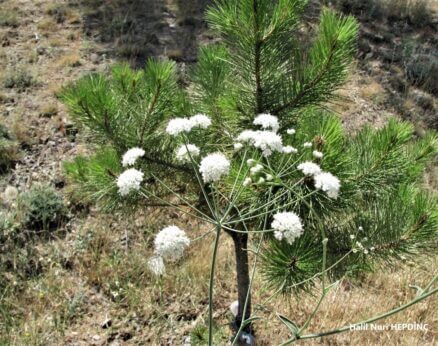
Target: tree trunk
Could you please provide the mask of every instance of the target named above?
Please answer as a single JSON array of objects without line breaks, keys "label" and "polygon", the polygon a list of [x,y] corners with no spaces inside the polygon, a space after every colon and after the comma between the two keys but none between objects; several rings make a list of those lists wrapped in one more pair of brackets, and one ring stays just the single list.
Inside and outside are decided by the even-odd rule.
[{"label": "tree trunk", "polygon": [[[247,246],[248,242],[248,233],[242,233],[232,232],[231,235],[233,239],[235,248],[237,281],[238,295],[238,313],[235,319],[236,328],[239,329],[243,320],[248,319],[251,314],[251,295],[249,292],[248,294],[250,281]],[[251,324],[249,324],[242,330],[248,333],[251,333]],[[246,300],[248,295],[248,300],[246,305],[245,318],[243,314]]]}]

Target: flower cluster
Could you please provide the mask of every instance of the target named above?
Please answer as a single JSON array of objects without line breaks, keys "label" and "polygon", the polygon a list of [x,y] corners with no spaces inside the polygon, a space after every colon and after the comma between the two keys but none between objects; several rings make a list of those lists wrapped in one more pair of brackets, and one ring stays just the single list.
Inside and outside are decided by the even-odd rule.
[{"label": "flower cluster", "polygon": [[192,124],[193,127],[198,127],[204,129],[208,128],[211,124],[212,123],[210,118],[207,116],[203,114],[196,114],[189,119]]},{"label": "flower cluster", "polygon": [[174,262],[178,260],[183,256],[184,250],[188,247],[190,243],[190,239],[187,237],[185,232],[178,227],[173,225],[174,226],[169,226],[161,230],[154,239],[155,254],[165,260],[170,260],[168,261]]},{"label": "flower cluster", "polygon": [[186,236],[185,232],[175,225],[163,228],[156,236],[154,242],[154,255],[147,261],[148,268],[153,274],[159,276],[165,274],[165,267],[164,260],[167,260],[171,262],[175,262],[181,258],[185,250],[190,245],[190,239]]},{"label": "flower cluster", "polygon": [[312,143],[310,142],[305,142],[303,145],[304,148],[311,148],[312,147]]},{"label": "flower cluster", "polygon": [[196,145],[188,144],[187,145],[183,145],[177,150],[176,155],[177,160],[181,162],[190,162],[190,156],[193,158],[199,156],[200,152],[200,150]]},{"label": "flower cluster", "polygon": [[260,114],[254,119],[253,123],[254,125],[258,125],[262,127],[264,129],[270,129],[274,132],[278,132],[279,126],[278,118],[270,114]]},{"label": "flower cluster", "polygon": [[197,114],[189,118],[175,118],[170,120],[166,128],[166,132],[171,135],[176,136],[184,132],[189,133],[193,128],[197,127],[205,129],[211,125],[211,119],[203,114]]},{"label": "flower cluster", "polygon": [[176,118],[171,120],[170,120],[167,126],[166,131],[168,134],[175,136],[185,132],[187,133],[191,131],[192,127],[193,127],[192,124],[188,118]]},{"label": "flower cluster", "polygon": [[138,158],[139,158],[145,155],[145,151],[143,149],[136,147],[131,149],[130,149],[123,155],[122,159],[122,163],[123,167],[131,166],[134,165]]},{"label": "flower cluster", "polygon": [[297,153],[298,151],[297,149],[291,146],[284,146],[282,149],[282,153],[287,154]]},{"label": "flower cluster", "polygon": [[323,157],[323,153],[319,151],[316,150],[315,149],[312,153],[315,158],[320,159]]},{"label": "flower cluster", "polygon": [[340,183],[339,179],[330,173],[326,172],[321,172],[323,173],[318,174],[314,177],[315,183],[315,187],[322,190],[327,193],[328,197],[335,199],[338,197],[340,188]]},{"label": "flower cluster", "polygon": [[256,148],[262,150],[263,156],[267,157],[271,155],[275,151],[282,152],[283,148],[282,140],[279,135],[272,131],[260,131],[244,130],[237,138],[237,142],[244,143],[251,145]]},{"label": "flower cluster", "polygon": [[203,181],[206,183],[218,181],[222,176],[227,175],[230,169],[230,161],[226,158],[224,154],[220,153],[214,153],[209,155],[202,159],[199,170],[202,175]]},{"label": "flower cluster", "polygon": [[322,171],[320,166],[312,162],[307,161],[297,166],[298,170],[302,171],[303,174],[307,176],[313,176],[315,184],[315,188],[322,190],[327,193],[328,197],[335,199],[338,197],[340,188],[340,180],[336,177],[330,173]]},{"label": "flower cluster", "polygon": [[312,162],[308,161],[302,163],[297,166],[298,170],[302,171],[303,174],[307,176],[314,176],[322,172],[320,166]]},{"label": "flower cluster", "polygon": [[129,194],[132,190],[137,190],[137,192],[140,188],[140,184],[142,183],[144,175],[143,173],[133,168],[125,170],[118,178],[117,181],[117,186],[119,190],[120,195],[125,196]]},{"label": "flower cluster", "polygon": [[298,215],[292,212],[281,212],[274,215],[273,220],[271,226],[274,231],[274,235],[276,239],[281,240],[285,239],[291,245],[295,240],[297,238],[301,236],[303,232],[303,227],[300,219]]}]

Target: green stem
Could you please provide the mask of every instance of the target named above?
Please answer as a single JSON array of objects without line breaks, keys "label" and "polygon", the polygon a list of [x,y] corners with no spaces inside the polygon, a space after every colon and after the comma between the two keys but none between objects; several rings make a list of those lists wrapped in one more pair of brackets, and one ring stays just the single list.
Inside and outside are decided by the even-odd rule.
[{"label": "green stem", "polygon": [[221,231],[221,226],[217,224],[216,233],[216,237],[214,247],[213,255],[211,265],[210,273],[209,292],[209,346],[214,344],[213,343],[213,298],[214,278],[216,261],[219,242],[220,235]]},{"label": "green stem", "polygon": [[300,329],[298,333],[299,336],[305,329],[306,329],[313,318],[316,314],[319,309],[321,304],[325,297],[327,293],[325,286],[326,276],[326,270],[327,248],[327,244],[328,240],[326,237],[322,242],[323,246],[323,250],[322,277],[322,291],[321,296],[315,308],[304,324]]}]

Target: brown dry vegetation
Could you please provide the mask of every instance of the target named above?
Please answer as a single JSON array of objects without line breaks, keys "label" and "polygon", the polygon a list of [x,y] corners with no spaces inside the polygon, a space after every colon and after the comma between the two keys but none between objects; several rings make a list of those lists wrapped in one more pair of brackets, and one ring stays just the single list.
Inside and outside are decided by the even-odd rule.
[{"label": "brown dry vegetation", "polygon": [[[0,324],[5,334],[0,336],[0,343],[16,345],[102,345],[183,344],[189,335],[204,337],[208,305],[207,295],[211,241],[200,241],[193,246],[185,260],[169,269],[162,281],[158,281],[146,270],[146,261],[150,254],[153,234],[170,220],[185,227],[193,238],[205,231],[205,227],[179,214],[149,210],[127,217],[105,215],[65,193],[72,216],[50,239],[32,237],[25,246],[6,253],[10,269],[0,275],[7,284],[4,292],[0,292]],[[207,1],[196,0],[187,5],[184,1],[22,0],[0,0],[0,122],[6,126],[20,146],[21,153],[13,170],[0,177],[0,193],[9,185],[24,191],[37,182],[49,183],[66,193],[62,162],[88,150],[83,139],[71,125],[64,107],[55,97],[62,85],[92,71],[103,71],[116,60],[126,60],[139,67],[148,56],[166,56],[179,62],[182,69],[195,60],[197,45],[212,40],[200,16]],[[436,41],[436,2],[431,1],[428,8],[431,14],[430,25],[419,28],[410,22],[407,29],[394,30],[400,22],[372,21],[363,13],[359,56],[348,84],[340,92],[342,99],[331,106],[343,119],[346,127],[352,131],[369,122],[378,127],[391,115],[416,121],[419,135],[425,126],[436,127],[437,95],[422,83],[410,82],[406,71],[410,55],[385,56],[392,48],[398,55],[415,43],[414,54],[435,54],[430,48]],[[354,280],[346,278],[333,289],[309,327],[309,331],[324,331],[389,310],[413,298],[416,292],[409,285],[424,286],[436,273],[437,256],[424,256],[416,263],[405,262],[395,269],[384,268],[380,273],[368,274]],[[433,297],[381,323],[413,322],[429,324],[429,331],[407,331],[353,332],[301,344],[354,345],[434,345],[438,339],[437,297]],[[262,278],[256,274],[254,287],[255,314],[264,318],[255,325],[260,345],[276,345],[290,336],[275,316],[276,311],[302,324],[317,300],[317,296],[270,297],[272,293],[263,289]],[[231,334],[228,324],[232,319],[228,307],[235,298],[234,266],[231,242],[225,239],[220,246],[215,298],[216,344],[226,344]],[[437,190],[437,165],[430,169],[426,184]],[[12,210],[14,202],[2,196],[0,211]]]}]

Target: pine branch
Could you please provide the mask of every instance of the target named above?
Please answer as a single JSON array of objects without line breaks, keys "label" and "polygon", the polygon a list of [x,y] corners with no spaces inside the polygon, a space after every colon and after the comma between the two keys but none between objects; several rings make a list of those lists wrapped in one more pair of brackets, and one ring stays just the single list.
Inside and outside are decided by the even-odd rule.
[{"label": "pine branch", "polygon": [[[314,92],[314,89],[328,73],[330,68],[333,61],[334,53],[336,49],[337,45],[337,38],[332,41],[330,48],[330,53],[327,59],[324,64],[324,66],[316,77],[313,79],[305,86],[302,89],[298,94],[294,96],[292,100],[271,110],[272,114],[278,114],[281,112],[286,110],[300,107],[300,102],[306,99],[307,95]],[[312,101],[315,102],[316,100]]]},{"label": "pine branch", "polygon": [[143,144],[144,136],[148,119],[148,118],[152,113],[157,103],[158,99],[160,95],[161,88],[161,84],[162,83],[158,82],[156,90],[153,97],[152,102],[151,102],[146,115],[144,121],[141,131],[140,136],[140,143],[139,141],[140,148]]},{"label": "pine branch", "polygon": [[263,112],[263,105],[262,107],[263,99],[261,81],[261,66],[260,68],[261,62],[260,63],[261,55],[261,48],[262,42],[260,38],[259,26],[258,21],[258,11],[257,0],[253,0],[254,24],[255,41],[254,48],[254,60],[255,70],[254,72],[256,84],[255,98],[256,102],[256,114]]}]

